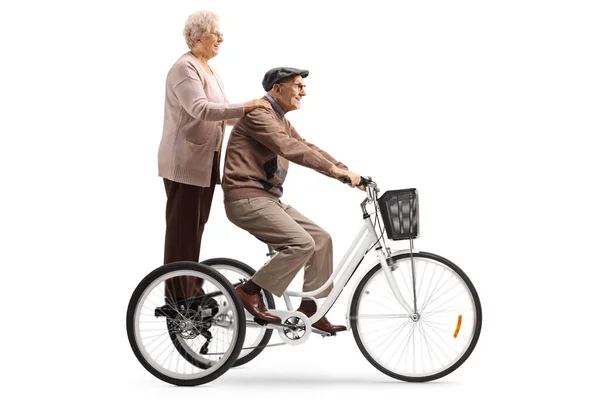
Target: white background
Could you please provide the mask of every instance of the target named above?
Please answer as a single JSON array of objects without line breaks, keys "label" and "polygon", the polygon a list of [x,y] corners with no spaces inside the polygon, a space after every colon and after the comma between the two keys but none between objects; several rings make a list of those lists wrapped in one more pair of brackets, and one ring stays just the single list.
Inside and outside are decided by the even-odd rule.
[{"label": "white background", "polygon": [[[472,399],[593,393],[598,361],[597,227],[599,222],[598,147],[595,136],[600,132],[600,6],[594,1],[288,1],[216,1],[3,2],[0,8],[1,190],[2,330],[3,393],[15,389],[8,398],[168,398],[172,396],[204,397],[227,394],[256,397],[337,395]],[[154,378],[136,360],[127,341],[124,313],[136,283],[162,262],[165,194],[155,161],[162,127],[165,76],[172,63],[187,49],[181,33],[186,16],[199,9],[211,9],[219,13],[225,38],[220,55],[210,62],[223,76],[230,101],[241,102],[262,96],[261,76],[275,65],[310,69],[303,108],[287,115],[301,134],[361,174],[372,176],[384,190],[415,187],[420,191],[421,235],[415,246],[447,257],[468,272],[480,295],[484,311],[482,336],[472,356],[454,373],[436,382],[421,385],[400,383],[378,372],[362,357],[349,332],[330,339],[313,338],[303,346],[266,349],[257,359],[207,385],[188,389],[173,387]],[[332,233],[336,263],[362,223],[358,205],[364,194],[298,165],[291,165],[283,198]],[[201,259],[224,256],[239,259],[258,269],[266,259],[266,246],[227,221],[218,188],[203,242]],[[348,295],[346,291],[328,316],[334,322],[343,322]]]}]

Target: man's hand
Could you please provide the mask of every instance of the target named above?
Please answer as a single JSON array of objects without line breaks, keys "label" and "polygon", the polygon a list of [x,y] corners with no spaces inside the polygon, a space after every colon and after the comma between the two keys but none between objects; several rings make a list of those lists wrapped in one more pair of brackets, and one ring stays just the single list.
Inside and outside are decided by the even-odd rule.
[{"label": "man's hand", "polygon": [[345,177],[348,177],[351,181],[347,184],[353,187],[358,187],[359,189],[364,191],[366,189],[362,186],[358,186],[360,183],[361,177],[357,174],[350,171],[339,168],[334,165],[333,164],[329,171],[330,175],[339,180],[341,180]]}]

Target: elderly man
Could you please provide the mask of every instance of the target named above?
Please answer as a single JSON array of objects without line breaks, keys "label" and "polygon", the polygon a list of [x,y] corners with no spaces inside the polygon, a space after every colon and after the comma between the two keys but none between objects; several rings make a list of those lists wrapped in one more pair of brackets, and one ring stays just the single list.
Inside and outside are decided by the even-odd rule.
[{"label": "elderly man", "polygon": [[[356,187],[360,181],[360,176],[348,170],[346,166],[318,147],[304,140],[285,117],[286,113],[300,108],[302,97],[306,95],[303,78],[308,76],[308,70],[281,67],[272,69],[264,75],[263,87],[267,93],[265,97],[271,104],[272,108],[256,109],[242,117],[232,130],[227,147],[222,187],[227,217],[233,223],[275,249],[279,252],[248,281],[236,289],[246,310],[256,317],[269,322],[281,323],[278,317],[268,312],[259,293],[262,287],[280,298],[298,272],[304,267],[303,292],[314,291],[324,285],[333,272],[332,240],[329,234],[292,207],[280,201],[288,168],[289,161],[299,164],[336,179],[350,178],[349,186]],[[334,334],[347,328],[340,325],[333,325],[324,317],[312,327]],[[310,317],[316,312],[317,306],[312,299],[302,299],[299,311]],[[326,297],[332,289],[331,285],[314,297],[319,298]]]}]

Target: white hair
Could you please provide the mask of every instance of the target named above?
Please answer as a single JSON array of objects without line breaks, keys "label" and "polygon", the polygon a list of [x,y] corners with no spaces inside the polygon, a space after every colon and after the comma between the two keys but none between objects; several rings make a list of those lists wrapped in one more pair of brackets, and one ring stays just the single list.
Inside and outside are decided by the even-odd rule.
[{"label": "white hair", "polygon": [[184,35],[187,45],[191,50],[194,46],[196,41],[198,40],[211,29],[212,24],[219,21],[218,15],[211,11],[198,11],[188,16],[184,28]]}]

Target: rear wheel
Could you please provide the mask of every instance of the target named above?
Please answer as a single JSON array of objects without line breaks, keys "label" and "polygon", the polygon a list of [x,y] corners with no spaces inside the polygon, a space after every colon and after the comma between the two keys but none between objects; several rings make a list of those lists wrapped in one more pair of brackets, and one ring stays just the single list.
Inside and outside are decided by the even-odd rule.
[{"label": "rear wheel", "polygon": [[[267,345],[271,338],[273,331],[272,329],[268,329],[254,322],[254,317],[244,309],[247,323],[246,334],[242,350],[234,364],[233,367],[240,366],[250,361],[260,354]],[[235,287],[252,277],[256,271],[246,264],[235,259],[223,258],[215,258],[202,261],[203,264],[210,266],[220,272]],[[272,294],[264,289],[261,292],[264,302],[270,310],[275,308],[275,302]]]},{"label": "rear wheel", "polygon": [[[482,313],[479,297],[472,283],[460,268],[445,258],[429,253],[413,253],[412,262],[410,254],[403,254],[393,257],[391,264],[392,274],[402,294],[409,304],[413,306],[416,292],[416,310],[406,311],[396,299],[379,264],[369,271],[359,284],[353,296],[350,311],[351,325],[354,337],[360,350],[370,363],[388,376],[405,381],[422,382],[438,379],[454,371],[469,357],[477,343],[481,331]],[[414,265],[414,284],[413,279],[413,261]]]},{"label": "rear wheel", "polygon": [[[127,311],[126,324],[129,341],[135,355],[142,365],[152,374],[163,381],[179,386],[194,386],[209,382],[219,377],[231,367],[239,356],[245,337],[246,325],[244,309],[230,282],[218,272],[207,266],[197,263],[184,261],[172,263],[159,267],[144,278],[133,292]],[[165,281],[173,278],[186,276],[202,279],[205,295],[176,302],[172,301],[165,301]],[[202,366],[195,365],[192,354],[203,353],[202,358],[208,362]],[[181,351],[183,345],[192,352]]]}]

